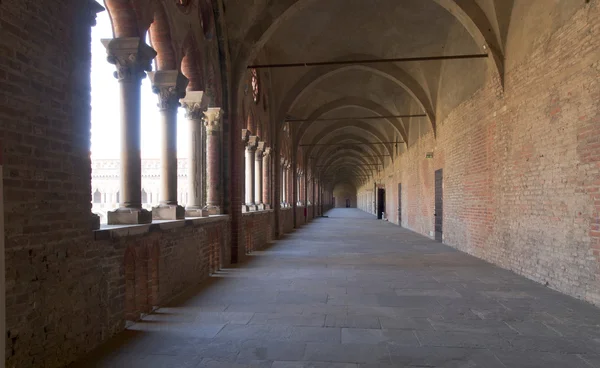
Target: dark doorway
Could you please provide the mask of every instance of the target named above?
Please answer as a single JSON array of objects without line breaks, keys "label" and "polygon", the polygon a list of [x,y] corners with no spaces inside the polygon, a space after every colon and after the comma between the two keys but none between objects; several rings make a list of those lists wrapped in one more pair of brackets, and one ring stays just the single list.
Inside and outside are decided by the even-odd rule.
[{"label": "dark doorway", "polygon": [[398,211],[397,215],[398,223],[399,226],[402,226],[402,185],[400,182],[398,185]]},{"label": "dark doorway", "polygon": [[440,242],[443,241],[443,170],[442,169],[435,171],[435,214],[434,212],[435,220],[435,239]]},{"label": "dark doorway", "polygon": [[378,189],[377,192],[377,219],[383,219],[383,215],[385,212],[385,189]]},{"label": "dark doorway", "polygon": [[346,199],[346,208],[350,208],[351,207],[351,203],[350,199]]}]

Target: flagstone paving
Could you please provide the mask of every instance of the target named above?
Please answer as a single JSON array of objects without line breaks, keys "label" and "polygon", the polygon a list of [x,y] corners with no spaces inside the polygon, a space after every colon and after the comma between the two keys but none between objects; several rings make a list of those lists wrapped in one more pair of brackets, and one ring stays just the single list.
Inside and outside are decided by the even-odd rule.
[{"label": "flagstone paving", "polygon": [[557,292],[517,275],[354,209],[337,209],[329,212],[329,218],[321,218],[289,235],[263,251],[252,254],[248,263],[221,272],[197,290],[150,315],[77,364],[76,367],[213,368],[261,367],[278,368],[383,368],[402,367],[527,368],[531,367],[558,368],[600,367],[600,309]]}]

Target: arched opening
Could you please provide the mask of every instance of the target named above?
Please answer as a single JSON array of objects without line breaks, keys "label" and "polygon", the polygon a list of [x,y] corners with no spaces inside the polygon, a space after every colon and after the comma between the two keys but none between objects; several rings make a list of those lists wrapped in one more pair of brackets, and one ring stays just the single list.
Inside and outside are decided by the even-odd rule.
[{"label": "arched opening", "polygon": [[102,203],[102,193],[98,190],[100,189],[96,189],[96,190],[93,194],[93,202],[94,204],[98,204]]}]

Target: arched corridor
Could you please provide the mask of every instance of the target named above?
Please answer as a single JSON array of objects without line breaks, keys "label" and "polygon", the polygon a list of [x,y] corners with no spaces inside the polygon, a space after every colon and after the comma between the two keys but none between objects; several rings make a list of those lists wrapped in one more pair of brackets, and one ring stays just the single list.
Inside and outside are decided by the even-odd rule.
[{"label": "arched corridor", "polygon": [[0,0],[0,368],[55,368],[79,366],[334,368],[419,367],[600,367],[600,0]]},{"label": "arched corridor", "polygon": [[600,361],[600,316],[596,308],[417,234],[382,221],[357,209],[333,209],[328,215],[293,233],[264,250],[252,253],[247,263],[218,273],[209,283],[157,310],[97,351],[75,367],[195,367],[268,367],[272,368],[327,367],[486,367],[595,367]]}]

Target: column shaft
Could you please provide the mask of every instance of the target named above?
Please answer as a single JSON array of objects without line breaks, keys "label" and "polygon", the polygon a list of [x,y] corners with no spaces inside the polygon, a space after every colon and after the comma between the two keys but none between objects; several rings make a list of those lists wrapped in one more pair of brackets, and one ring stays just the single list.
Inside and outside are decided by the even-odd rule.
[{"label": "column shaft", "polygon": [[201,209],[203,206],[202,180],[203,181],[202,169],[203,159],[202,142],[204,137],[202,133],[203,129],[201,119],[188,118],[189,133],[188,178],[188,190],[189,196],[187,205],[187,209]]},{"label": "column shaft", "polygon": [[270,209],[272,204],[271,195],[271,185],[272,187],[271,179],[272,181],[271,174],[272,169],[271,166],[271,156],[270,149],[268,149],[263,157],[263,203],[266,209]]},{"label": "column shaft", "polygon": [[[255,206],[254,196],[255,194],[255,158],[256,148],[252,146],[247,146],[245,153],[246,162],[245,163],[245,183],[246,188],[245,192],[246,204],[249,208]],[[251,211],[254,208],[250,208]]]},{"label": "column shaft", "polygon": [[208,210],[210,215],[216,215],[221,213],[220,208],[221,172],[220,157],[220,130],[221,108],[209,108],[205,113],[206,139],[207,185],[207,206],[204,208]]},{"label": "column shaft", "polygon": [[256,204],[261,208],[258,209],[264,209],[263,206],[262,193],[263,195],[263,156],[262,152],[257,152],[255,159],[255,170],[254,174],[255,178],[255,185],[254,200]]},{"label": "column shaft", "polygon": [[120,175],[120,208],[141,209],[141,107],[140,103],[141,89],[141,79],[120,81],[121,104],[120,108],[121,112],[121,168]]},{"label": "column shaft", "polygon": [[161,145],[161,192],[160,205],[178,205],[177,192],[177,109],[169,108],[160,110],[161,118],[162,144]]}]

